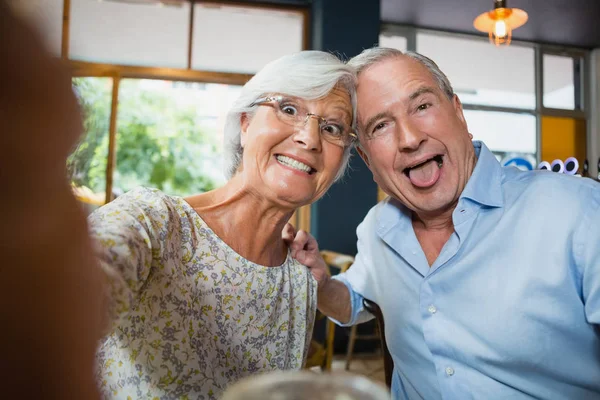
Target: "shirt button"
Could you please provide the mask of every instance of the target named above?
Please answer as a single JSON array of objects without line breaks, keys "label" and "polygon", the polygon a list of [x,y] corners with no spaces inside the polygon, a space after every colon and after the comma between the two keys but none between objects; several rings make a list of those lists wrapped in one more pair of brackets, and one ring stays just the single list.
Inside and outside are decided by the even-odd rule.
[{"label": "shirt button", "polygon": [[428,311],[432,314],[435,314],[437,312],[437,308],[433,305],[431,305],[428,307]]},{"label": "shirt button", "polygon": [[446,367],[445,371],[447,376],[453,376],[455,372],[453,368],[451,367]]}]

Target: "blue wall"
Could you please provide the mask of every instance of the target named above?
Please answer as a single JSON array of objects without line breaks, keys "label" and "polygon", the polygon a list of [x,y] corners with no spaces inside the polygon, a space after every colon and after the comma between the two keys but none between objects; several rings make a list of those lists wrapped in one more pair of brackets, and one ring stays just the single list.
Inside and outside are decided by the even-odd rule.
[{"label": "blue wall", "polygon": [[[311,232],[318,240],[320,249],[326,249],[352,255],[356,255],[356,229],[370,208],[377,203],[377,186],[373,180],[372,175],[361,158],[354,151],[346,177],[334,184],[320,200],[311,206]],[[364,49],[377,44],[380,30],[380,7],[379,0],[313,0],[311,11],[311,19],[312,49],[334,52],[343,58],[350,58],[358,54]],[[334,347],[335,353],[345,353],[347,348],[349,328],[336,327]],[[355,352],[373,351],[377,342],[357,340],[354,348]],[[325,333],[324,319],[315,324],[314,338],[322,338]],[[373,333],[375,320],[357,327],[360,333]]]},{"label": "blue wall", "polygon": [[[373,180],[372,175],[358,154],[354,152],[346,177],[332,186],[325,196],[311,207],[311,232],[318,240],[320,249],[326,249],[352,255],[356,254],[356,228],[368,211],[377,201],[377,186]],[[344,58],[350,58],[358,54],[364,49],[377,44],[380,30],[380,7],[379,0],[313,0],[311,7],[311,41],[312,49],[330,51]]]}]

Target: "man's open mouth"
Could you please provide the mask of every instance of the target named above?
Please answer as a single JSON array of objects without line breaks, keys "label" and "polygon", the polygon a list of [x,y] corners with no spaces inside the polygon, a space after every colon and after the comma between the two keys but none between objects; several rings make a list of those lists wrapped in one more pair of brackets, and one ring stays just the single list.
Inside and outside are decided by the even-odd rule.
[{"label": "man's open mouth", "polygon": [[428,163],[432,162],[432,161],[436,163],[438,168],[442,168],[443,164],[443,156],[441,155],[438,155],[426,160],[419,164],[415,165],[414,166],[405,168],[403,172],[406,176],[410,178],[410,171],[412,170],[416,170],[425,167]]}]

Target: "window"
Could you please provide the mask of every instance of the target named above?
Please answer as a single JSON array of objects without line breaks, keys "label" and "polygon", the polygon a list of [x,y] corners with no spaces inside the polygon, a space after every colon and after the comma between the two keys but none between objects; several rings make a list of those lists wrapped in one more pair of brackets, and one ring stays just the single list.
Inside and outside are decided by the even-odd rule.
[{"label": "window", "polygon": [[495,106],[534,110],[536,105],[535,95],[534,48],[512,45],[501,49],[491,45],[486,41],[429,33],[417,32],[417,51],[435,61],[448,77],[453,86],[455,92],[464,104]]},{"label": "window", "polygon": [[156,4],[139,2],[135,3],[91,0],[71,0],[69,58],[75,60],[112,64],[181,68],[186,68],[187,64],[190,11],[190,3],[182,2],[160,7]]},{"label": "window", "polygon": [[535,115],[525,114],[471,110],[464,110],[464,114],[468,124],[469,132],[473,134],[475,140],[482,140],[490,150],[494,153],[501,163],[505,164],[517,157],[527,161],[532,170],[537,167],[536,157],[537,150],[536,147],[536,119]]},{"label": "window", "polygon": [[[270,10],[209,4],[196,4],[194,11],[194,27],[192,57],[192,69],[203,70],[248,73],[255,73],[269,62],[284,55],[302,50],[303,46],[304,17],[302,13],[282,10]],[[216,38],[216,40],[207,40],[207,38]]]},{"label": "window", "polygon": [[212,190],[225,182],[221,161],[224,125],[226,113],[240,92],[240,86],[232,85],[141,79],[123,79],[120,84],[117,128],[116,167],[114,174],[113,193],[119,195],[141,185],[156,188],[168,193],[183,196]]},{"label": "window", "polygon": [[384,47],[395,48],[405,53],[408,49],[408,42],[406,37],[392,34],[381,34],[379,38],[379,46]]},{"label": "window", "polygon": [[432,59],[448,77],[463,106],[465,118],[474,139],[483,141],[503,164],[513,164],[523,168],[535,167],[543,160],[551,162],[556,159],[577,158],[581,167],[586,157],[586,125],[589,112],[582,102],[586,97],[584,81],[585,51],[538,44],[513,43],[508,47],[495,47],[482,37],[445,33],[405,26],[385,24],[380,35],[380,45],[405,50],[414,50]]},{"label": "window", "polygon": [[109,78],[86,77],[73,79],[73,87],[82,109],[83,117],[84,133],[76,148],[68,159],[67,164],[72,184],[78,199],[90,210],[105,203],[106,175],[109,144],[109,130],[111,107],[111,99],[113,80]]},{"label": "window", "polygon": [[573,110],[581,108],[581,104],[579,92],[576,88],[579,89],[579,81],[581,70],[581,59],[568,56],[562,56],[543,54],[543,103],[545,108],[553,108]]},{"label": "window", "polygon": [[[222,165],[223,133],[226,112],[239,94],[241,86],[268,62],[283,55],[303,50],[308,9],[288,6],[273,8],[252,5],[236,6],[183,1],[162,3],[122,0],[103,1],[93,0],[72,0],[63,25],[63,0],[28,0],[28,7],[20,7],[34,16],[54,19],[55,46],[59,55],[62,46],[67,52],[63,54],[73,71],[73,84],[83,108],[85,135],[68,160],[74,191],[88,211],[137,186],[157,187],[168,194],[184,196],[212,189],[225,183]],[[291,222],[309,231],[309,207],[300,210]],[[63,27],[70,42],[61,44]],[[23,0],[9,0],[20,4]]]}]

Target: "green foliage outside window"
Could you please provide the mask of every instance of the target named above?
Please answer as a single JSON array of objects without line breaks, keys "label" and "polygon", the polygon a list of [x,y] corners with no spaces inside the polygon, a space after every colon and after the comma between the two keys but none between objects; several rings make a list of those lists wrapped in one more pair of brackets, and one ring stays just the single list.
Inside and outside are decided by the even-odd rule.
[{"label": "green foliage outside window", "polygon": [[[184,84],[174,88],[173,82],[126,79],[120,83],[117,124],[116,167],[113,177],[113,192],[118,195],[139,186],[155,187],[173,195],[186,195],[208,191],[223,183],[219,166],[220,140],[211,126],[206,123],[207,116],[201,114],[203,96],[195,89]],[[76,78],[73,83],[83,108],[85,133],[79,145],[67,161],[74,185],[87,187],[96,193],[104,190],[105,184],[111,93],[110,79],[104,78]]]},{"label": "green foliage outside window", "polygon": [[104,193],[105,189],[107,159],[108,155],[108,140],[112,84],[112,80],[108,78],[74,78],[73,83],[74,89],[78,97],[82,112],[84,133],[77,147],[67,160],[67,164],[73,185],[77,187],[86,187],[95,193]]}]

